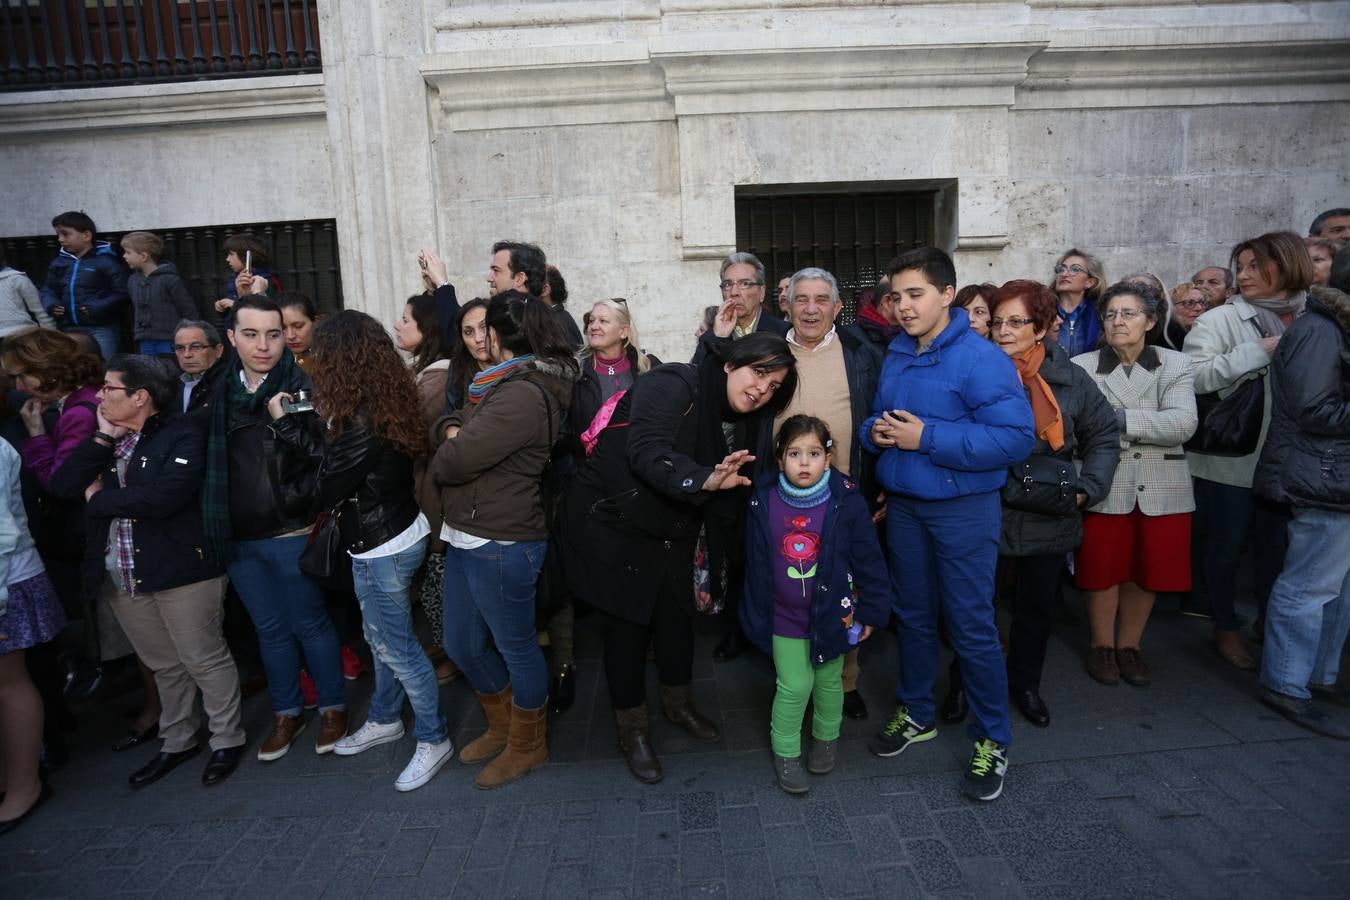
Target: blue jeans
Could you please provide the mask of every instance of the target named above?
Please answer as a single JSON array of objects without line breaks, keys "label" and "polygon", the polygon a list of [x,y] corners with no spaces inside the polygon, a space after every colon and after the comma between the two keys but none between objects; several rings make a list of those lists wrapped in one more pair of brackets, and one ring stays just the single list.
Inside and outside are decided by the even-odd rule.
[{"label": "blue jeans", "polygon": [[447,546],[443,587],[444,648],[479,694],[495,694],[512,685],[515,706],[533,710],[546,705],[549,674],[537,638],[535,620],[535,587],[546,549],[546,541],[528,541],[505,545],[491,541],[479,548],[468,551]]},{"label": "blue jeans", "polygon": [[100,326],[67,325],[60,330],[70,334],[87,334],[93,337],[99,347],[105,362],[118,352],[119,346],[119,327],[106,325]]},{"label": "blue jeans", "polygon": [[974,739],[988,738],[1006,746],[1011,742],[1007,676],[992,606],[1002,513],[998,492],[937,501],[915,500],[891,494],[887,495],[886,542],[893,585],[894,609],[899,618],[897,637],[899,669],[896,692],[897,702],[907,708],[913,721],[925,727],[936,723],[934,693],[939,657],[937,621],[940,611],[958,660],[974,721],[968,730]]},{"label": "blue jeans", "polygon": [[139,354],[148,356],[159,355],[171,355],[174,353],[172,340],[141,340],[137,342]]},{"label": "blue jeans", "polygon": [[1310,698],[1309,684],[1332,685],[1338,680],[1340,656],[1350,627],[1350,513],[1305,508],[1296,510],[1288,528],[1289,540],[1284,569],[1271,591],[1267,612],[1260,681],[1266,688],[1302,700]]},{"label": "blue jeans", "polygon": [[412,581],[425,556],[428,541],[425,537],[415,545],[393,555],[369,559],[352,559],[355,591],[363,616],[363,633],[373,653],[375,687],[366,720],[381,724],[391,724],[399,720],[406,695],[414,713],[413,734],[417,740],[437,744],[448,739],[448,724],[439,707],[439,688],[434,668],[427,657],[413,629],[410,589]]},{"label": "blue jeans", "polygon": [[307,535],[234,542],[228,574],[257,631],[262,659],[275,714],[297,716],[304,710],[299,683],[301,664],[299,649],[303,646],[305,661],[318,690],[321,711],[345,709],[345,693],[337,632],[325,607],[323,591],[299,571],[298,560],[306,544]]}]

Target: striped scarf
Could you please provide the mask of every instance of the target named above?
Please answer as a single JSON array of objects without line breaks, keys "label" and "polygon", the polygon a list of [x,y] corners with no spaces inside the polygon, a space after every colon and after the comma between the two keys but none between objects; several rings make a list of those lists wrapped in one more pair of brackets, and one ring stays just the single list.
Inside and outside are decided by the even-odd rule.
[{"label": "striped scarf", "polygon": [[468,402],[473,405],[477,405],[496,384],[526,367],[532,367],[535,360],[534,354],[525,354],[520,356],[516,356],[483,370],[476,375],[471,384],[469,390]]}]

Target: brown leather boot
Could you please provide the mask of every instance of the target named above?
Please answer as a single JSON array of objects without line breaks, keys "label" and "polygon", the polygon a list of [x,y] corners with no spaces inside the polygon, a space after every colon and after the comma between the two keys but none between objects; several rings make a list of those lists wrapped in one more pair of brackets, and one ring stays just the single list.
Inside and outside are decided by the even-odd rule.
[{"label": "brown leather boot", "polygon": [[663,776],[662,768],[651,741],[649,730],[648,706],[644,703],[636,707],[614,710],[619,736],[619,747],[631,772],[640,782],[649,784],[659,782]]},{"label": "brown leather boot", "polygon": [[534,709],[522,709],[511,703],[509,733],[506,748],[476,776],[475,785],[481,789],[491,789],[503,786],[522,777],[533,769],[547,762],[548,756],[546,739],[547,729],[547,704]]},{"label": "brown leather boot", "polygon": [[348,731],[348,719],[346,711],[330,710],[321,714],[320,732],[316,741],[315,753],[322,754],[332,752],[338,740],[345,736]]},{"label": "brown leather boot", "polygon": [[692,704],[689,685],[679,686],[661,685],[662,709],[667,720],[680,727],[697,740],[708,742],[717,741],[721,734],[718,726],[695,710]]},{"label": "brown leather boot", "polygon": [[510,685],[497,694],[477,694],[478,698],[487,720],[488,729],[485,733],[467,744],[460,750],[459,759],[461,763],[471,765],[487,761],[501,753],[506,748],[510,724],[510,710],[512,702],[512,689]]}]

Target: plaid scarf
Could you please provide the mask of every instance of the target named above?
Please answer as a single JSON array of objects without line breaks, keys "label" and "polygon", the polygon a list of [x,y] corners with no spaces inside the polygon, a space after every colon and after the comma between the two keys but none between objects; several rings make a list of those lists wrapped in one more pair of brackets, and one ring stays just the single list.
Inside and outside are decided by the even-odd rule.
[{"label": "plaid scarf", "polygon": [[[121,584],[129,594],[135,596],[134,561],[134,544],[131,518],[116,518],[113,522],[111,537],[113,555],[120,572]],[[133,431],[116,441],[113,448],[114,456],[117,461],[116,470],[119,487],[126,488],[126,471],[130,463],[130,459],[141,437],[141,433]]]},{"label": "plaid scarf", "polygon": [[[212,419],[207,441],[206,470],[202,490],[202,514],[204,530],[211,542],[218,560],[225,561],[228,557],[228,546],[233,534],[229,506],[229,471],[228,420],[231,412],[241,415],[266,415],[267,401],[290,382],[296,361],[289,349],[284,349],[281,358],[253,393],[246,392],[240,377],[242,366],[237,356],[233,357],[226,372],[222,376],[224,380],[223,396],[211,406]],[[259,473],[259,477],[267,477],[265,473]]]},{"label": "plaid scarf", "polygon": [[533,365],[536,357],[532,354],[525,354],[520,356],[516,356],[481,371],[473,380],[469,389],[468,402],[473,405],[477,405],[496,384],[525,367]]}]

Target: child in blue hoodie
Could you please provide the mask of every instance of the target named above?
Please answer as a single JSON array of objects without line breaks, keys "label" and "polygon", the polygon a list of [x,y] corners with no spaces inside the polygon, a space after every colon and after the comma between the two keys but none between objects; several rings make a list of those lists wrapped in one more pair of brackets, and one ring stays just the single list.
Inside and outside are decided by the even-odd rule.
[{"label": "child in blue hoodie", "polygon": [[110,359],[118,350],[122,314],[130,298],[127,287],[129,272],[109,243],[97,240],[97,229],[92,219],[82,211],[69,211],[56,215],[51,222],[62,250],[49,266],[47,276],[39,292],[42,305],[63,331],[89,334],[96,340],[105,359]]},{"label": "child in blue hoodie", "polygon": [[939,653],[937,622],[940,612],[958,658],[974,719],[971,731],[976,744],[964,781],[964,793],[975,800],[995,800],[1001,793],[1011,737],[1006,674],[992,604],[1001,522],[1000,492],[1010,466],[1028,457],[1035,444],[1032,412],[1012,362],[999,348],[972,331],[965,310],[953,307],[956,276],[951,258],[941,250],[925,246],[906,252],[888,266],[895,313],[902,330],[889,346],[872,412],[858,434],[866,451],[879,455],[877,474],[887,494],[887,543],[898,632],[897,712],[881,732],[869,741],[869,750],[886,758],[937,735],[934,695]]},{"label": "child in blue hoodie", "polygon": [[[806,772],[822,775],[833,770],[843,711],[842,656],[889,620],[890,584],[867,502],[855,483],[832,468],[832,440],[826,424],[816,417],[793,415],[782,424],[774,444],[780,472],[763,476],[752,498],[748,516],[744,598],[738,609],[745,636],[773,658],[778,679],[771,717],[771,740],[778,783],[786,793],[805,793],[810,789]],[[813,701],[812,746],[803,771],[801,747],[802,724],[808,699]]]}]

